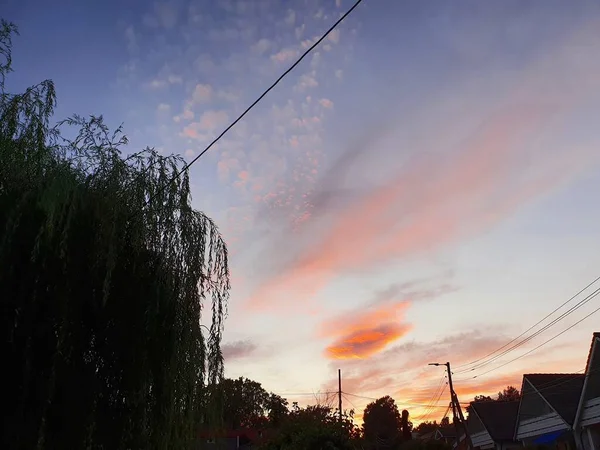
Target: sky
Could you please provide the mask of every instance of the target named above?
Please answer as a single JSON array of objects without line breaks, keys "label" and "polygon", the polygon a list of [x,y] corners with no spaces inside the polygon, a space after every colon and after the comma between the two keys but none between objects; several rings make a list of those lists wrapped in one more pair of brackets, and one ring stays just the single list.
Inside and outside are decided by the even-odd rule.
[{"label": "sky", "polygon": [[[458,397],[465,403],[478,394],[494,394],[510,383],[520,387],[523,373],[582,371],[599,313],[527,356],[511,361],[562,331],[599,306],[597,298],[518,349],[493,360],[470,364],[509,342],[599,276],[600,212],[595,206],[600,185],[597,125],[600,121],[600,6],[596,1],[520,0],[391,1],[365,0],[335,31],[218,143],[191,167],[193,204],[215,220],[229,246],[232,288],[223,342],[227,377],[248,376],[292,401],[307,405],[337,389],[337,369],[342,369],[344,406],[361,412],[370,399],[389,394],[417,420],[440,419],[449,402],[448,389],[427,409],[439,388],[446,386],[443,369],[427,363],[451,361]],[[148,146],[192,160],[351,6],[350,0],[174,0],[170,1],[108,0],[103,2],[0,0],[2,18],[15,22],[21,34],[14,42],[14,71],[6,86],[16,91],[50,77],[55,82],[58,96],[57,120],[73,114],[103,114],[111,128],[123,123],[130,142],[126,154]]]}]

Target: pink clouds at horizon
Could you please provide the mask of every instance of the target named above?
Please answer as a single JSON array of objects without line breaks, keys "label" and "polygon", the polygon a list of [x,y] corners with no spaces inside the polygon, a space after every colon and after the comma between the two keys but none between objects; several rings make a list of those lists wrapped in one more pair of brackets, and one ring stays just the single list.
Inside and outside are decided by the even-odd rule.
[{"label": "pink clouds at horizon", "polygon": [[[433,400],[447,381],[444,367],[429,367],[428,362],[445,362],[448,358],[454,363],[454,386],[460,401],[463,405],[473,400],[476,395],[488,395],[494,397],[510,384],[520,390],[523,374],[532,372],[549,373],[566,373],[579,370],[584,367],[588,349],[586,345],[578,346],[576,352],[571,351],[568,357],[560,359],[548,359],[548,355],[556,354],[557,350],[568,348],[564,345],[558,345],[535,354],[513,367],[478,378],[466,373],[460,373],[460,366],[494,350],[506,343],[507,336],[491,334],[487,336],[482,332],[466,332],[453,335],[428,343],[404,343],[383,351],[380,355],[361,361],[357,360],[337,361],[330,366],[333,374],[335,368],[342,368],[342,389],[360,411],[373,399],[389,394],[396,402],[400,408],[407,408],[417,423],[428,420],[440,420],[449,401],[449,392],[447,386],[436,404]],[[323,384],[323,391],[335,390],[337,381],[332,376],[331,380]]]}]

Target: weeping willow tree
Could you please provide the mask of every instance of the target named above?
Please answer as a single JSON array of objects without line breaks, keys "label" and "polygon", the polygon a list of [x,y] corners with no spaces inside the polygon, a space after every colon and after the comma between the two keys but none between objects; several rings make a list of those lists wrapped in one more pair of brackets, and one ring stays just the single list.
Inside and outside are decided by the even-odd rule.
[{"label": "weeping willow tree", "polygon": [[[218,408],[208,412],[204,394],[208,385],[218,383],[224,374],[220,345],[229,287],[226,245],[211,219],[191,207],[189,174],[185,171],[177,178],[184,160],[175,156],[163,157],[151,148],[124,158],[119,149],[128,142],[119,129],[111,134],[100,117],[83,118],[77,116],[50,127],[56,100],[52,81],[45,81],[16,96],[5,91],[5,77],[11,70],[11,40],[17,29],[3,20],[0,33],[0,289],[3,382],[1,395],[3,410],[2,449],[174,449],[191,447],[200,419],[218,418]],[[71,125],[78,128],[75,139],[62,138],[60,130]],[[199,321],[205,316],[210,319],[210,333],[204,333]]]}]

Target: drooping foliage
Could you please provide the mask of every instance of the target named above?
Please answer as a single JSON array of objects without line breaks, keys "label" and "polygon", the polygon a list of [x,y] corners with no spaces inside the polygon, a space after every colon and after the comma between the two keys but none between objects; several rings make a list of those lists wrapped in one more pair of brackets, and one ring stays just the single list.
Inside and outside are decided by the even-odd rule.
[{"label": "drooping foliage", "polygon": [[[5,92],[5,77],[11,70],[11,40],[17,29],[3,21],[0,32],[0,322],[4,381],[0,395],[4,409],[2,449],[166,449],[189,448],[202,416],[218,420],[219,408],[201,412],[212,404],[203,401],[207,384],[220,382],[224,373],[220,345],[229,289],[227,248],[212,220],[191,207],[189,174],[185,171],[177,177],[184,161],[176,156],[165,157],[150,148],[125,158],[119,149],[128,142],[119,129],[111,134],[100,117],[75,117],[50,127],[56,100],[53,83],[47,80],[16,95]],[[71,126],[80,128],[74,139],[61,138],[61,129]],[[200,322],[202,315],[210,319],[210,333],[204,334]]]}]

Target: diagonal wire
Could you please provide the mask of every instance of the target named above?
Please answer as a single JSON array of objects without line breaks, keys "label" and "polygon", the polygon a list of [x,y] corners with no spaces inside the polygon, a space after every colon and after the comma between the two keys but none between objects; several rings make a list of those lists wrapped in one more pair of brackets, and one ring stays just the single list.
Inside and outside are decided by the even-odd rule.
[{"label": "diagonal wire", "polygon": [[[559,310],[572,301],[593,285],[600,280],[600,276],[599,276],[587,285],[540,320],[522,333],[501,347],[482,357],[470,362],[456,366],[454,369],[469,366],[473,366],[473,367],[456,371],[456,373],[462,373],[470,371],[483,366],[485,364],[493,360],[483,361],[486,359],[505,349],[525,335],[530,331],[542,323]],[[538,335],[560,320],[574,311],[581,303],[581,300],[580,302],[557,318],[552,322],[544,327],[522,342],[525,343]],[[506,350],[500,356],[505,354],[521,345],[521,343],[518,343]]]},{"label": "diagonal wire", "polygon": [[420,421],[425,417],[432,412],[434,403],[436,406],[441,397],[440,390],[442,393],[445,388],[444,383],[445,379],[445,375],[441,377],[440,382],[437,388],[428,403],[429,406],[426,408],[424,413],[415,418],[415,420]]},{"label": "diagonal wire", "polygon": [[[600,311],[600,307],[599,307],[573,324],[556,335],[537,346],[525,353],[496,367],[474,376],[471,378],[477,378],[494,371],[520,359],[530,354],[549,343],[560,336],[573,328],[591,316],[595,314]],[[600,294],[598,291],[592,298]]]},{"label": "diagonal wire", "polygon": [[456,372],[457,373],[463,373],[473,371],[481,368],[495,361],[501,357],[507,354],[530,341],[559,322],[560,321],[588,303],[600,293],[600,287],[585,297],[572,307],[536,332],[519,342],[495,356],[468,369],[464,369]]}]

